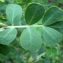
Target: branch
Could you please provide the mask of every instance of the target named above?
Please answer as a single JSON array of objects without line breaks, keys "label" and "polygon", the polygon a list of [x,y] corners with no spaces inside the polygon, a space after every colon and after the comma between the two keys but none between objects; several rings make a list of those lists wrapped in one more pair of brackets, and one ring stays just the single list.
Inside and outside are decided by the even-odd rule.
[{"label": "branch", "polygon": [[22,28],[33,27],[43,27],[43,25],[25,25],[21,26],[7,26],[2,28]]}]

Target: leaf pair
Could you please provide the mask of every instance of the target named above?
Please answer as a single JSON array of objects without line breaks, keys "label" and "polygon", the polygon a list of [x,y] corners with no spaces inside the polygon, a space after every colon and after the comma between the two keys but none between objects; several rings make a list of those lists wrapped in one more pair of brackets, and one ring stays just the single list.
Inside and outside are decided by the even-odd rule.
[{"label": "leaf pair", "polygon": [[45,12],[45,9],[43,5],[35,3],[31,4],[29,4],[26,10],[25,15],[25,19],[27,24],[30,25],[37,23],[41,18],[43,18],[42,23],[42,25],[50,25],[56,22],[60,19],[61,19],[61,18],[63,15],[63,11],[59,8],[55,6],[50,8]]},{"label": "leaf pair", "polygon": [[[18,25],[21,20],[22,14],[22,9],[20,5],[14,4],[9,4],[6,9],[6,14],[7,18],[11,25]],[[17,34],[17,30],[14,28],[8,28],[10,29],[5,29],[2,31],[0,31],[0,44],[8,45],[9,44],[15,39]],[[2,24],[1,23],[1,25],[2,25]]]},{"label": "leaf pair", "polygon": [[[61,19],[62,16],[63,16],[63,11],[60,9],[56,7],[51,7],[51,8],[49,8],[46,12],[43,18],[42,23],[44,27],[42,28],[42,36],[44,40],[44,42],[46,45],[53,46],[59,43],[59,42],[61,42],[62,39],[62,36],[61,33],[59,33],[57,30],[54,29],[49,27],[49,26],[52,25],[54,26],[53,24],[58,22],[59,19]],[[45,26],[47,26],[45,27]],[[48,26],[48,27],[47,27]]]},{"label": "leaf pair", "polygon": [[[18,25],[21,20],[22,12],[22,10],[21,6],[20,6],[16,4],[9,4],[6,9],[6,14],[7,18],[11,25]],[[17,33],[17,30],[14,28],[9,28],[11,29],[6,29],[2,31],[0,31],[0,43],[6,45],[10,44],[16,37]]]}]

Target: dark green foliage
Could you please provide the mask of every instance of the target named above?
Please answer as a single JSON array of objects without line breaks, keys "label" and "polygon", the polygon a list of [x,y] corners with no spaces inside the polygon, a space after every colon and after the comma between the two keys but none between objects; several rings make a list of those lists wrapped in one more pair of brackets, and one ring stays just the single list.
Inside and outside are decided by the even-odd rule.
[{"label": "dark green foliage", "polygon": [[8,46],[0,44],[0,54],[4,55],[8,55],[11,50],[12,49]]},{"label": "dark green foliage", "polygon": [[25,15],[26,23],[29,25],[35,24],[37,22],[43,17],[45,10],[43,6],[39,4],[35,3],[31,4],[29,4],[26,10]]}]

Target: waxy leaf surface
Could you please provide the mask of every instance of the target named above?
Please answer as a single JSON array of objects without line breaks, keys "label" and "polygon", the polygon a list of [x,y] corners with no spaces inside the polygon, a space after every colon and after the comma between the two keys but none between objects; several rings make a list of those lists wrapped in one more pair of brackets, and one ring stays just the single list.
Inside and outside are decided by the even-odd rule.
[{"label": "waxy leaf surface", "polygon": [[13,28],[8,28],[10,29],[6,29],[2,31],[0,31],[0,43],[6,45],[10,44],[16,37],[17,33],[17,30]]},{"label": "waxy leaf surface", "polygon": [[14,4],[9,4],[6,9],[6,15],[8,20],[11,24],[12,25],[16,25],[21,21],[22,11],[22,7],[20,5]]},{"label": "waxy leaf surface", "polygon": [[42,40],[40,34],[33,28],[26,28],[22,33],[20,37],[20,43],[23,48],[30,51],[34,51],[38,50],[41,46],[42,44]]},{"label": "waxy leaf surface", "polygon": [[42,29],[42,36],[44,40],[44,42],[46,45],[53,46],[57,44],[62,41],[62,37],[61,33],[60,33],[54,29],[49,27],[45,27],[45,25]]}]

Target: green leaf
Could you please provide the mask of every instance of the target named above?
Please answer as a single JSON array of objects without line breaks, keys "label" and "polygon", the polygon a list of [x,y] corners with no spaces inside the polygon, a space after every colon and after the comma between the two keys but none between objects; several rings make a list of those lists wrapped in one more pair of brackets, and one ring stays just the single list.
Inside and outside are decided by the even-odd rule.
[{"label": "green leaf", "polygon": [[62,18],[58,21],[63,21],[63,16]]},{"label": "green leaf", "polygon": [[21,4],[27,4],[31,2],[31,0],[21,0],[23,1],[19,0],[23,3]]},{"label": "green leaf", "polygon": [[33,28],[26,28],[22,33],[20,37],[20,43],[23,48],[30,51],[34,51],[38,50],[41,46],[42,44],[42,40],[40,34]]},{"label": "green leaf", "polygon": [[14,0],[5,0],[5,1],[10,3],[14,3]]},{"label": "green leaf", "polygon": [[8,21],[11,21],[9,22],[13,25],[17,25],[21,20],[22,13],[22,9],[20,5],[14,4],[9,4],[6,9],[6,13]]},{"label": "green leaf", "polygon": [[10,53],[11,49],[9,46],[4,45],[0,44],[0,54],[4,55],[8,55]]},{"label": "green leaf", "polygon": [[63,28],[54,28],[58,31],[63,35]]},{"label": "green leaf", "polygon": [[61,43],[62,37],[61,33],[60,33],[54,29],[52,28],[43,26],[42,31],[42,36],[44,40],[44,42],[46,45],[53,46],[59,43],[60,41]]},{"label": "green leaf", "polygon": [[8,28],[10,29],[6,29],[2,31],[0,31],[0,43],[6,45],[10,44],[16,37],[17,33],[17,30],[13,28]]},{"label": "green leaf", "polygon": [[63,21],[59,21],[57,22],[50,26],[50,27],[57,28],[63,28]]},{"label": "green leaf", "polygon": [[63,15],[63,11],[59,8],[57,7],[52,7],[50,8],[46,11],[46,12],[42,21],[42,24],[45,25],[50,25],[56,22],[61,19]]},{"label": "green leaf", "polygon": [[47,48],[45,53],[47,57],[51,57],[51,58],[56,56],[57,54],[57,49],[53,48],[49,48],[48,50]]},{"label": "green leaf", "polygon": [[52,24],[54,25],[49,26],[55,29],[61,33],[63,36],[63,21],[57,21],[59,22]]},{"label": "green leaf", "polygon": [[43,16],[45,11],[44,7],[42,5],[35,3],[33,3],[29,5],[28,6],[25,13],[25,19],[27,24],[34,24],[40,20]]}]

